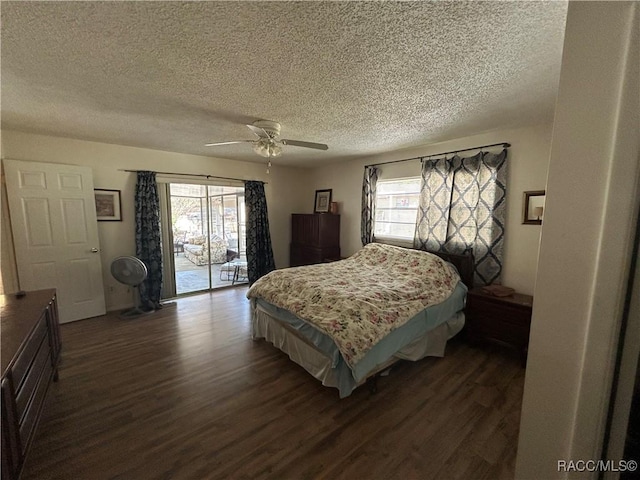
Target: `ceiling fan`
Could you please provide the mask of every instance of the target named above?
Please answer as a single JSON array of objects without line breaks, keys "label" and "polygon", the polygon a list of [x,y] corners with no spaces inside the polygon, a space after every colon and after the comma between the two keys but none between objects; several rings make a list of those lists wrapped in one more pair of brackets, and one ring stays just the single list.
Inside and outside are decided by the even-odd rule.
[{"label": "ceiling fan", "polygon": [[258,120],[247,126],[258,138],[253,140],[247,140],[231,141],[205,144],[205,146],[217,146],[244,143],[251,143],[255,152],[260,155],[267,158],[279,156],[282,152],[282,145],[288,145],[321,150],[328,150],[328,145],[303,141],[284,139],[280,139],[280,124],[274,121],[262,120]]}]

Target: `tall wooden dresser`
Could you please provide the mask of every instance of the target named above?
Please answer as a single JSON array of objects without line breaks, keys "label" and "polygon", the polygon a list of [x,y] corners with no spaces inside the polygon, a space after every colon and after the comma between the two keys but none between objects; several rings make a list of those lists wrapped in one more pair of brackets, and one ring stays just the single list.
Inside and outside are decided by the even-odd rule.
[{"label": "tall wooden dresser", "polygon": [[319,263],[332,259],[340,259],[340,216],[327,213],[321,214],[292,214],[292,236],[290,248],[290,266],[298,266]]},{"label": "tall wooden dresser", "polygon": [[1,444],[2,448],[2,479],[17,479],[22,469],[26,455],[33,439],[37,424],[40,417],[50,383],[57,380],[57,367],[61,349],[56,298],[56,291],[51,289],[26,292],[25,296],[7,295],[0,296],[1,314],[1,357],[2,379],[1,384],[2,406],[1,410],[2,420]]}]

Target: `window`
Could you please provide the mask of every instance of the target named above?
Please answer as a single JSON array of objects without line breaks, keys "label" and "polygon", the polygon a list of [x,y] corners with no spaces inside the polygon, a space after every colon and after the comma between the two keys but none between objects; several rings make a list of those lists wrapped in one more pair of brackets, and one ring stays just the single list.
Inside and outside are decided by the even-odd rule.
[{"label": "window", "polygon": [[377,185],[374,235],[379,238],[388,238],[413,240],[414,236],[420,193],[421,177],[387,180],[378,180]]}]

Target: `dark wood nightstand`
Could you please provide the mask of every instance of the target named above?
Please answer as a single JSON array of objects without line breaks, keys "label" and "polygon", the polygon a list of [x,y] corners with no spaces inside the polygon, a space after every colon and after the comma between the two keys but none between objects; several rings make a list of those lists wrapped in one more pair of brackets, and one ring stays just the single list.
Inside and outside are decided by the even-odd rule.
[{"label": "dark wood nightstand", "polygon": [[523,364],[526,364],[526,360],[529,338],[533,298],[533,296],[516,293],[507,297],[490,296],[482,292],[482,288],[474,288],[468,292],[466,309],[467,321],[466,338],[471,342],[491,341],[514,348],[520,352]]}]

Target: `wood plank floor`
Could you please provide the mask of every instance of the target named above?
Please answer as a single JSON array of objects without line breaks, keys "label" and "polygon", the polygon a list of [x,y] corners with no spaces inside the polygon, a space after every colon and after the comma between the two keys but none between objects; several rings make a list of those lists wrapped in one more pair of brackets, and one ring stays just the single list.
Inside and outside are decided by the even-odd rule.
[{"label": "wood plank floor", "polygon": [[451,341],[445,358],[401,363],[379,381],[379,392],[372,396],[366,387],[357,389],[350,397],[340,400],[336,389],[326,388],[267,342],[251,340],[246,288],[234,288],[186,298],[158,313],[134,320],[122,320],[113,315],[62,325],[63,351],[59,382],[51,387],[44,414],[21,479],[214,479],[237,478],[310,479],[469,479],[505,479],[513,477],[524,375],[517,357],[505,352],[467,346],[463,341]]}]

